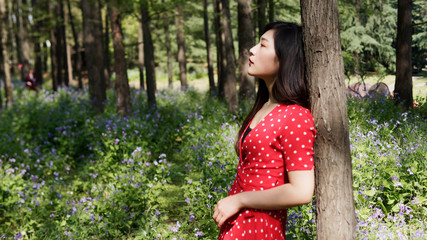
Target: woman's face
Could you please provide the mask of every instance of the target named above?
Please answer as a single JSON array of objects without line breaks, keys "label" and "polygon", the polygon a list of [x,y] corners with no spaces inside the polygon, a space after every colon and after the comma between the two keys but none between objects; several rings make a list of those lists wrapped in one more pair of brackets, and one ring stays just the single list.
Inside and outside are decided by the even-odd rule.
[{"label": "woman's face", "polygon": [[279,62],[276,55],[275,51],[274,40],[274,30],[269,30],[262,35],[259,43],[250,49],[251,56],[249,59],[249,63],[248,74],[252,76],[258,77],[266,81],[274,81],[279,68]]}]

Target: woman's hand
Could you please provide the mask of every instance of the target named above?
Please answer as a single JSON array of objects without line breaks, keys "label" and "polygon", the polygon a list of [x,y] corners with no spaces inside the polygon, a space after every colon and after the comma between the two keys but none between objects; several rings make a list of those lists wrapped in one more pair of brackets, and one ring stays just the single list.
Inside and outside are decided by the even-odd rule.
[{"label": "woman's hand", "polygon": [[221,227],[225,221],[234,215],[243,207],[242,204],[239,199],[238,194],[237,195],[233,195],[222,199],[218,202],[214,210],[214,214],[213,217],[219,229]]}]

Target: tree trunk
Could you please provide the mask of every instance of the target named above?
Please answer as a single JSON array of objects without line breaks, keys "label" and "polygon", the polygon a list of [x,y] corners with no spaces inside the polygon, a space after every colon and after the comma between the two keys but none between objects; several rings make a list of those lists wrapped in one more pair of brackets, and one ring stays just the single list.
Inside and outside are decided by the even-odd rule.
[{"label": "tree trunk", "polygon": [[[52,26],[50,26],[50,39],[51,47],[50,45],[51,63],[51,71],[52,85],[52,89],[55,93],[58,89],[58,75],[59,69],[58,62],[57,55],[58,57],[57,50],[57,46],[58,42],[57,39],[57,35],[55,32],[56,27]],[[55,16],[55,10],[56,6],[55,5],[56,3],[49,2],[49,10],[52,16]],[[56,22],[52,24],[56,25]]]},{"label": "tree trunk", "polygon": [[[7,24],[6,26],[7,21],[6,4],[6,0],[0,0],[0,19],[1,39],[2,59],[2,63],[4,74],[5,92],[6,102],[6,106],[8,107],[12,107],[13,101],[13,97],[11,77],[10,71],[9,58],[8,48],[7,44],[8,38]],[[2,102],[0,102],[0,110],[2,107]],[[1,93],[1,88],[0,91]]]},{"label": "tree trunk", "polygon": [[44,78],[43,80],[43,75],[42,56],[42,50],[41,46],[40,39],[37,37],[34,42],[34,52],[35,56],[34,73],[36,80],[37,86],[39,87],[43,84]]},{"label": "tree trunk", "polygon": [[18,53],[19,51],[17,45],[17,38],[15,34],[13,33],[17,33],[16,26],[16,24],[14,24],[13,17],[13,5],[11,8],[9,1],[5,0],[6,7],[6,11],[8,16],[8,22],[9,40],[10,41],[12,48],[10,49],[16,49],[16,51],[11,51],[10,54],[11,61],[11,65],[10,70],[12,75],[19,72],[18,63],[18,58],[19,54]]},{"label": "tree trunk", "polygon": [[143,33],[143,29],[142,20],[139,21],[138,36],[138,64],[140,75],[140,89],[145,89],[144,82],[144,52]]},{"label": "tree trunk", "polygon": [[104,56],[102,37],[102,24],[100,16],[99,6],[97,2],[91,4],[90,1],[82,1],[81,5],[83,17],[83,29],[85,53],[85,57],[89,80],[89,93],[91,102],[94,109],[100,113],[103,112],[106,98],[106,92],[104,70],[103,66]]},{"label": "tree trunk", "polygon": [[55,21],[55,28],[56,42],[57,40],[56,47],[56,55],[57,65],[56,74],[58,87],[62,87],[64,83],[65,80],[63,72],[65,64],[64,60],[64,56],[63,54],[65,46],[64,43],[64,38],[63,40],[64,35],[62,32],[63,29],[62,26],[63,25],[61,17],[61,6],[60,2],[56,2],[55,5],[55,15],[53,16],[56,16]]},{"label": "tree trunk", "polygon": [[[49,47],[48,47],[46,42],[43,42],[42,47],[43,51],[42,49],[42,66],[43,72],[48,72],[49,68],[48,67],[48,61],[50,52],[49,51]],[[48,9],[48,8],[49,7],[45,8]],[[42,82],[41,84],[43,84]]]},{"label": "tree trunk", "polygon": [[[165,42],[167,53],[167,62],[168,82],[168,87],[172,89],[173,87],[173,76],[172,59],[171,42],[169,30],[169,17],[165,12],[163,15],[163,20],[165,35]],[[164,0],[162,0],[162,3],[164,3]]]},{"label": "tree trunk", "polygon": [[154,57],[154,48],[151,35],[151,31],[150,26],[151,22],[149,14],[149,8],[148,10],[149,5],[147,0],[142,0],[141,11],[143,26],[144,50],[144,59],[146,71],[147,95],[148,103],[151,107],[156,108],[156,101],[155,97],[156,87],[155,62]]},{"label": "tree trunk", "polygon": [[175,9],[175,17],[176,33],[177,37],[178,55],[177,57],[179,66],[180,76],[181,85],[181,89],[186,89],[188,88],[187,79],[186,60],[185,51],[185,43],[184,22],[184,17],[182,9],[182,5],[178,5]]},{"label": "tree trunk", "polygon": [[67,74],[65,78],[66,80],[65,82],[67,87],[69,84],[73,79],[73,66],[71,58],[71,54],[72,54],[71,50],[71,46],[68,41],[66,33],[66,27],[69,23],[70,20],[67,14],[64,13],[64,9],[65,7],[63,1],[63,0],[61,2],[62,8],[62,12],[64,19],[64,36],[66,51],[66,56],[65,60],[66,64],[66,72]]},{"label": "tree trunk", "polygon": [[258,22],[258,37],[262,37],[261,36],[264,30],[264,28],[266,24],[266,7],[267,3],[266,0],[258,0],[257,22]]},{"label": "tree trunk", "polygon": [[254,36],[252,26],[252,21],[251,14],[252,10],[251,5],[251,0],[238,0],[238,30],[239,52],[239,62],[238,60],[239,68],[239,82],[240,86],[239,91],[239,96],[242,98],[250,97],[254,96],[255,90],[255,77],[248,75],[249,59],[250,55],[249,52],[250,48],[252,48],[254,44]]},{"label": "tree trunk", "polygon": [[207,54],[208,71],[209,83],[209,91],[211,95],[215,92],[215,86],[213,68],[212,57],[210,43],[209,25],[208,21],[207,4],[207,0],[203,0],[204,8],[203,14],[204,18],[204,29],[206,46]]},{"label": "tree trunk", "polygon": [[18,48],[20,48],[19,55],[19,61],[22,67],[21,68],[21,78],[23,82],[25,78],[25,76],[29,73],[30,67],[30,43],[28,37],[28,13],[27,11],[23,9],[22,5],[21,0],[17,0],[16,3],[16,11],[15,11],[18,30],[17,35],[18,33]]},{"label": "tree trunk", "polygon": [[121,115],[127,116],[131,111],[130,92],[125,59],[125,54],[123,42],[123,37],[121,27],[121,23],[120,12],[116,5],[118,4],[117,0],[112,0],[111,3],[112,5],[108,12],[110,13],[112,33],[112,37],[114,50],[114,59],[115,65],[114,65],[116,76],[115,83],[115,87],[117,98],[117,112]]},{"label": "tree trunk", "polygon": [[69,63],[69,47],[67,42],[66,33],[66,26],[67,20],[65,16],[63,0],[59,0],[59,9],[61,22],[60,27],[61,44],[62,46],[61,50],[62,64],[62,70],[61,72],[64,85],[68,87],[71,80],[69,77],[70,71],[72,72],[72,69],[70,64]]},{"label": "tree trunk", "polygon": [[413,106],[413,97],[412,90],[413,86],[412,81],[412,51],[411,47],[412,41],[412,0],[398,0],[398,9],[397,32],[396,59],[396,77],[394,93],[394,97],[397,104],[402,104],[403,109],[406,110]]},{"label": "tree trunk", "polygon": [[275,13],[274,9],[275,11],[274,4],[274,0],[269,0],[268,3],[268,12],[269,22],[271,22],[275,21],[275,14],[273,13]]},{"label": "tree trunk", "polygon": [[338,6],[336,0],[301,0],[301,10],[306,68],[306,77],[309,85],[311,109],[314,117],[315,126],[318,132],[315,144],[315,177],[316,185],[315,189],[316,207],[317,239],[339,240],[354,239],[356,223],[353,194],[352,175],[349,134],[344,76],[344,71],[338,20]]},{"label": "tree trunk", "polygon": [[225,83],[224,85],[225,95],[227,99],[229,107],[229,112],[233,113],[237,110],[238,102],[236,87],[236,67],[233,42],[231,27],[230,21],[231,22],[229,6],[229,0],[221,0],[222,4],[222,14],[223,18],[221,20],[221,26],[222,32],[224,36],[224,40],[223,45],[224,43],[226,53],[225,57],[227,66],[223,66],[225,71]]},{"label": "tree trunk", "polygon": [[[34,69],[34,73],[36,80],[37,86],[41,86],[43,82],[43,62],[42,55],[43,57],[42,50],[42,42],[40,42],[40,35],[42,23],[41,20],[36,19],[34,22],[33,28],[33,32],[35,33],[32,38],[34,45],[34,52],[35,58]],[[31,0],[32,6],[32,14],[33,16],[39,13],[43,6],[41,5],[40,1],[36,0]]]},{"label": "tree trunk", "polygon": [[[111,67],[110,64],[111,55],[109,49],[110,36],[109,29],[109,10],[110,10],[106,5],[105,8],[105,24],[104,39],[103,43],[104,53],[104,60],[103,71],[106,82],[105,84],[107,89],[111,87],[110,76],[111,75],[110,70]],[[102,21],[101,8],[101,0],[98,0],[100,8],[100,21]],[[102,25],[100,25],[101,29],[102,32]]]},{"label": "tree trunk", "polygon": [[71,28],[74,42],[75,62],[74,67],[75,65],[75,71],[77,76],[78,86],[79,89],[83,89],[82,75],[81,70],[82,72],[82,60],[80,52],[80,48],[78,40],[78,38],[74,23],[74,19],[72,14],[70,0],[67,0],[68,15],[69,21]]},{"label": "tree trunk", "polygon": [[224,98],[224,78],[225,80],[224,73],[225,69],[224,71],[223,65],[227,65],[225,64],[227,63],[222,61],[225,60],[225,49],[223,43],[223,36],[221,28],[221,9],[222,7],[221,0],[213,0],[214,10],[214,24],[216,37],[217,57],[217,69],[218,75],[217,79],[218,85],[218,96],[220,99]]}]

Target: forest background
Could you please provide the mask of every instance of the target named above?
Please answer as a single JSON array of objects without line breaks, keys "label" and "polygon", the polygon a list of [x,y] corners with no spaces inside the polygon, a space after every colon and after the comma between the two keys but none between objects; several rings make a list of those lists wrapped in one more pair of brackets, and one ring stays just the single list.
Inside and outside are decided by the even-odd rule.
[{"label": "forest background", "polygon": [[[299,1],[130,1],[20,0],[16,1],[0,0],[2,40],[2,78],[0,82],[1,132],[1,219],[0,238],[28,238],[33,239],[60,238],[103,238],[168,239],[215,238],[217,230],[211,219],[211,208],[225,193],[234,176],[235,162],[232,147],[236,129],[250,106],[255,87],[254,80],[244,74],[249,48],[256,42],[265,23],[274,20],[301,22]],[[349,112],[358,238],[377,239],[423,239],[426,235],[426,149],[426,110],[427,6],[424,1],[409,1],[412,8],[411,107],[407,113],[396,106],[390,96],[380,98],[350,98]],[[398,1],[356,1],[339,1],[340,27],[346,83],[365,82],[372,85],[379,82],[386,82],[391,96],[394,88],[396,67]],[[313,239],[316,233],[313,201],[312,205],[291,210],[288,225],[288,239]],[[30,69],[34,69],[40,94],[25,90],[23,82]],[[241,15],[252,17],[249,25]],[[416,98],[412,105],[412,90]]]}]

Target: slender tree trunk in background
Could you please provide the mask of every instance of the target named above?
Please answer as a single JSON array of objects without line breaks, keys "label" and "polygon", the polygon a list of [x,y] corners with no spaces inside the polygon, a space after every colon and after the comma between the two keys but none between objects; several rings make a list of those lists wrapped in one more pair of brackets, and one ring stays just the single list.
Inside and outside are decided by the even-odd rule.
[{"label": "slender tree trunk in background", "polygon": [[251,97],[255,95],[255,77],[248,75],[249,59],[250,55],[249,52],[250,48],[252,48],[254,44],[254,37],[252,25],[252,20],[251,15],[252,11],[251,4],[251,0],[238,0],[238,31],[239,53],[238,68],[239,66],[239,81],[240,85],[239,92],[239,96],[242,98]]},{"label": "slender tree trunk in background", "polygon": [[168,86],[169,88],[173,88],[173,74],[172,59],[171,42],[169,30],[169,24],[167,18],[167,16],[165,16],[164,19],[165,37],[165,41],[167,53],[167,63],[168,81]]},{"label": "slender tree trunk in background", "polygon": [[224,83],[225,79],[224,75],[225,68],[224,70],[224,65],[226,65],[225,58],[225,49],[223,43],[223,34],[221,28],[221,11],[222,5],[221,0],[214,0],[214,23],[216,36],[217,58],[218,78],[217,83],[218,81],[218,96],[221,100],[225,96]]},{"label": "slender tree trunk in background", "polygon": [[68,65],[69,67],[68,60],[69,56],[67,40],[66,35],[66,23],[67,21],[65,17],[63,0],[59,0],[59,9],[61,21],[60,28],[60,33],[59,31],[62,46],[61,51],[62,65],[61,69],[63,84],[68,87],[70,79],[69,78],[69,70]]},{"label": "slender tree trunk in background", "polygon": [[[58,57],[57,51],[57,47],[58,43],[57,39],[57,35],[55,32],[56,27],[51,26],[50,29],[50,39],[51,47],[50,45],[51,65],[51,71],[52,85],[52,89],[55,93],[58,89],[58,75],[59,69],[58,62],[57,55]],[[56,3],[49,2],[49,9],[51,16],[55,16]],[[56,25],[56,22],[52,24]]]},{"label": "slender tree trunk in background", "polygon": [[1,86],[2,88],[2,80],[4,79],[0,79],[0,113],[3,109],[3,102],[2,91]]},{"label": "slender tree trunk in background", "polygon": [[110,15],[111,20],[112,36],[114,51],[114,60],[115,64],[114,67],[116,75],[115,76],[115,87],[117,98],[117,110],[118,114],[126,116],[131,112],[130,92],[125,59],[125,54],[123,42],[123,37],[122,33],[121,24],[120,12],[118,8],[117,9],[118,1],[116,0],[111,0],[111,7],[108,11]]},{"label": "slender tree trunk in background", "polygon": [[8,16],[8,24],[9,38],[10,44],[11,42],[12,49],[16,49],[16,51],[14,51],[10,52],[11,63],[11,74],[14,74],[19,72],[18,63],[18,56],[17,37],[13,34],[17,32],[15,27],[16,25],[13,21],[12,17],[13,13],[13,9],[10,5],[9,1],[5,0],[6,7],[6,11]]},{"label": "slender tree trunk in background", "polygon": [[31,52],[28,36],[29,31],[28,30],[28,12],[22,8],[22,4],[21,0],[17,0],[16,3],[16,11],[15,11],[18,30],[17,35],[18,33],[18,48],[21,48],[18,50],[19,54],[19,61],[21,65],[22,63],[21,74],[21,78],[23,82],[25,78],[25,77],[28,73],[30,69],[30,50]]},{"label": "slender tree trunk in background", "polygon": [[[48,72],[49,68],[48,70],[48,66],[49,52],[50,54],[49,50],[49,47],[48,47],[46,42],[43,42],[42,47],[42,70],[43,68],[42,72]],[[48,9],[47,7],[46,9]]]},{"label": "slender tree trunk in background", "polygon": [[66,67],[67,71],[66,72],[67,74],[65,80],[66,86],[69,86],[69,83],[72,82],[73,78],[73,66],[71,57],[72,51],[71,46],[68,41],[66,33],[66,27],[69,23],[70,20],[68,16],[70,15],[64,13],[64,8],[65,8],[63,0],[61,2],[63,15],[64,17],[64,37],[66,48]]},{"label": "slender tree trunk in background", "polygon": [[266,7],[267,3],[266,0],[259,0],[257,1],[258,9],[257,14],[258,32],[258,37],[261,37],[262,34],[265,26],[266,24]]},{"label": "slender tree trunk in background", "polygon": [[[110,69],[111,68],[110,63],[111,55],[109,49],[110,36],[109,29],[109,10],[110,10],[106,5],[105,7],[105,25],[104,40],[103,44],[104,52],[104,77],[106,81],[105,85],[107,89],[111,87],[110,76],[111,76]],[[102,21],[101,8],[101,0],[98,0],[100,8],[100,21]],[[101,32],[102,30],[102,24],[101,27]]]},{"label": "slender tree trunk in background", "polygon": [[[8,107],[12,107],[13,101],[13,97],[11,77],[9,61],[9,56],[7,43],[8,41],[7,21],[6,4],[6,0],[0,0],[0,19],[1,39],[2,59],[2,63],[4,74],[6,105]],[[2,102],[0,102],[0,110],[2,107]],[[1,94],[1,90],[0,88],[0,92]]]},{"label": "slender tree trunk in background", "polygon": [[66,70],[67,68],[66,74],[67,72],[66,82],[66,86],[69,86],[69,83],[72,82],[73,78],[73,71],[71,55],[72,53],[72,49],[71,45],[67,42],[66,43],[66,57],[67,57],[66,61],[67,65]]},{"label": "slender tree trunk in background", "polygon": [[208,21],[207,4],[207,0],[203,0],[204,8],[203,14],[204,18],[204,30],[206,46],[207,54],[208,71],[209,81],[209,91],[211,95],[213,95],[215,91],[215,86],[213,68],[212,58],[210,42],[209,24]]},{"label": "slender tree trunk in background", "polygon": [[151,35],[151,31],[150,26],[151,22],[149,14],[149,8],[148,10],[149,5],[147,0],[143,0],[141,7],[141,13],[143,25],[144,51],[144,58],[146,73],[147,93],[148,103],[151,107],[156,108],[156,99],[155,97],[156,87],[155,62],[154,57],[154,48]]},{"label": "slender tree trunk in background", "polygon": [[[164,13],[163,16],[163,20],[165,35],[165,43],[167,54],[167,62],[168,82],[168,87],[172,89],[173,87],[173,76],[172,59],[171,42],[169,28],[169,17],[167,13]],[[163,5],[164,4],[164,0],[162,0]]]},{"label": "slender tree trunk in background", "polygon": [[97,2],[86,1],[82,1],[81,4],[83,19],[83,30],[85,53],[85,57],[89,80],[89,91],[91,103],[93,107],[97,112],[102,113],[103,111],[106,98],[106,90],[105,83],[106,83],[103,64],[104,58],[102,31],[102,23],[100,15],[99,6]]},{"label": "slender tree trunk in background", "polygon": [[40,44],[39,39],[38,37],[36,41],[35,39],[34,49],[35,59],[34,69],[34,73],[37,83],[38,87],[42,86],[43,82],[44,82],[43,75],[42,57],[42,53],[41,42]]},{"label": "slender tree trunk in background", "polygon": [[63,20],[61,17],[61,6],[60,2],[56,2],[55,5],[55,26],[56,46],[56,55],[57,65],[56,74],[58,87],[62,87],[64,83],[64,76],[63,72],[64,68],[64,62],[63,51],[65,46],[64,43],[63,35],[62,30]]},{"label": "slender tree trunk in background", "polygon": [[229,107],[229,112],[233,113],[237,110],[238,102],[237,92],[236,87],[236,61],[235,59],[233,42],[231,26],[230,22],[231,22],[229,6],[229,0],[222,0],[222,14],[223,18],[221,20],[221,27],[224,37],[224,41],[223,43],[225,47],[226,53],[225,57],[227,65],[224,67],[225,73],[225,82],[224,87],[225,91],[225,95],[227,99]]},{"label": "slender tree trunk in background", "polygon": [[144,82],[144,52],[143,33],[143,27],[141,19],[139,22],[138,35],[138,64],[140,75],[140,89],[145,89]]},{"label": "slender tree trunk in background", "polygon": [[[33,37],[32,37],[34,45],[34,53],[35,57],[34,70],[34,74],[37,81],[37,85],[40,87],[43,83],[43,71],[42,46],[41,48],[42,42],[41,43],[40,40],[41,27],[42,25],[41,20],[40,20],[36,18],[35,19],[32,32],[33,32]],[[37,17],[39,13],[42,8],[41,1],[39,0],[33,0],[31,1],[32,5],[32,15]]]},{"label": "slender tree trunk in background", "polygon": [[398,0],[398,9],[397,32],[396,59],[396,77],[394,93],[394,97],[397,104],[402,104],[402,106],[405,111],[413,106],[413,95],[412,90],[413,86],[412,81],[412,51],[411,47],[412,41],[412,0]]},{"label": "slender tree trunk in background", "polygon": [[177,57],[179,66],[180,73],[181,89],[185,89],[184,90],[188,88],[187,77],[186,63],[185,48],[185,43],[184,22],[184,17],[182,7],[182,5],[178,5],[175,9],[175,17],[176,33],[177,37],[178,55]]},{"label": "slender tree trunk in background", "polygon": [[275,15],[274,0],[269,0],[268,3],[268,14],[269,22],[271,22],[275,21]]},{"label": "slender tree trunk in background", "polygon": [[75,65],[75,72],[77,76],[78,86],[79,89],[83,89],[82,75],[81,70],[82,72],[82,60],[80,52],[80,48],[77,34],[74,23],[74,20],[71,9],[71,5],[70,0],[67,0],[68,15],[70,26],[71,26],[72,34],[74,42],[75,62],[74,67]]},{"label": "slender tree trunk in background", "polygon": [[318,133],[314,147],[315,157],[315,183],[317,239],[338,240],[354,239],[356,222],[353,194],[353,185],[347,110],[345,90],[344,71],[339,30],[337,0],[301,0],[301,10],[306,68],[306,77],[308,81],[310,96],[311,110],[314,117],[315,127]]}]

